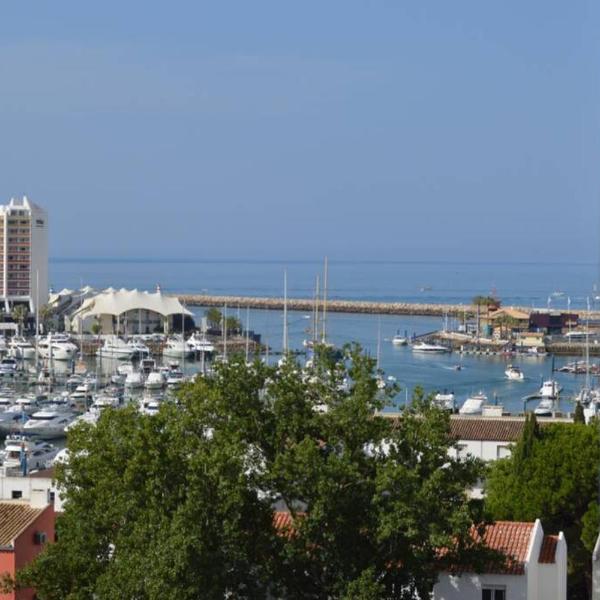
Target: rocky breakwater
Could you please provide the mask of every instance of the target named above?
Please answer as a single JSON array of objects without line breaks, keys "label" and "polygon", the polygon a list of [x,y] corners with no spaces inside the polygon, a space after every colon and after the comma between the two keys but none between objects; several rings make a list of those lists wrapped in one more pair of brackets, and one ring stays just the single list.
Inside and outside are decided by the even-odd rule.
[{"label": "rocky breakwater", "polygon": [[[463,315],[465,310],[472,314],[476,312],[476,307],[452,304],[432,304],[393,302],[382,302],[333,299],[327,301],[327,312],[375,314],[404,315],[424,316]],[[283,298],[274,298],[235,296],[196,295],[189,294],[179,296],[180,301],[188,306],[217,307],[221,308],[225,306],[232,308],[243,307],[266,310],[283,310],[284,302]],[[309,312],[314,310],[314,299],[288,298],[287,303],[288,309]],[[322,311],[322,300],[318,305]]]}]

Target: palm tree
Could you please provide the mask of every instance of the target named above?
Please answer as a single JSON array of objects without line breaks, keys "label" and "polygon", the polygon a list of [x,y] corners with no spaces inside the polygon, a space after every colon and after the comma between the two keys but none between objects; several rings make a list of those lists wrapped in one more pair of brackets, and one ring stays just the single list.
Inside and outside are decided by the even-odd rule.
[{"label": "palm tree", "polygon": [[24,323],[27,318],[29,314],[29,311],[25,305],[21,304],[17,304],[13,306],[11,314],[13,320],[18,326],[18,334],[21,335]]},{"label": "palm tree", "polygon": [[53,309],[49,304],[45,304],[39,307],[39,320],[42,326],[44,333],[48,327],[48,321],[50,321],[53,316]]}]

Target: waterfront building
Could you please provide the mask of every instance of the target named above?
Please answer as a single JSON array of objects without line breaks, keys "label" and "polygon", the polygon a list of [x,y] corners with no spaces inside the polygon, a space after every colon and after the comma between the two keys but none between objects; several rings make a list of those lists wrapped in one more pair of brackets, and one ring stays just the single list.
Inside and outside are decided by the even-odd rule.
[{"label": "waterfront building", "polygon": [[193,314],[183,306],[177,297],[163,294],[159,287],[155,293],[144,291],[109,288],[84,300],[65,320],[66,329],[74,333],[91,333],[95,324],[97,324],[99,334],[115,334],[119,335],[181,332],[181,319],[191,320]]},{"label": "waterfront building", "polygon": [[556,535],[545,535],[539,518],[535,523],[499,521],[487,526],[483,538],[488,547],[501,553],[506,559],[503,564],[492,564],[482,573],[469,572],[469,568],[457,566],[456,573],[446,572],[440,574],[438,582],[434,587],[433,600],[567,600],[567,545],[563,532]]},{"label": "waterfront building", "polygon": [[[34,498],[31,503],[20,501],[0,502],[0,577],[7,576],[14,578],[17,571],[31,562],[43,549],[46,543],[52,543],[55,539],[55,513],[52,505],[44,503],[42,498]],[[34,589],[21,589],[7,593],[0,593],[0,600],[33,600],[36,596]]]},{"label": "waterfront building", "polygon": [[0,206],[0,298],[4,303],[4,307],[7,312],[16,304],[26,304],[31,312],[48,301],[48,215],[42,208],[23,197],[19,199],[12,198],[8,204]]},{"label": "waterfront building", "polygon": [[8,469],[5,467],[0,467],[0,502],[15,500],[31,503],[36,501],[36,497],[42,503],[52,504],[56,512],[62,512],[63,508],[62,499],[58,492],[54,478],[54,469],[52,468],[33,471],[24,476],[19,469]]}]

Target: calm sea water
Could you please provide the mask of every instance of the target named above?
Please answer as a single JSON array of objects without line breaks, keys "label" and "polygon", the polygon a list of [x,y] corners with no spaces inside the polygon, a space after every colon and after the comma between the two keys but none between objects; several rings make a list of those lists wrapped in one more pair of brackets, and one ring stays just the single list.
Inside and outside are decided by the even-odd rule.
[{"label": "calm sea water", "polygon": [[[572,308],[585,307],[586,297],[592,296],[598,270],[594,264],[510,264],[382,262],[368,263],[331,261],[329,265],[330,297],[392,301],[468,303],[474,295],[496,291],[505,304],[547,306],[549,296],[556,291],[566,292],[564,297],[550,299],[550,307],[566,308],[568,295]],[[440,318],[329,314],[327,327],[329,339],[339,345],[354,340],[375,357],[380,336],[380,364],[387,374],[396,377],[403,390],[395,401],[401,405],[417,384],[429,391],[448,389],[454,391],[460,404],[469,394],[482,391],[512,412],[523,411],[523,397],[538,390],[541,380],[551,376],[551,359],[522,358],[517,361],[527,377],[524,382],[509,382],[504,376],[507,360],[500,357],[446,355],[428,356],[413,354],[410,348],[395,348],[390,340],[396,331],[422,334],[442,327]],[[165,292],[204,292],[218,294],[272,296],[282,296],[283,272],[287,268],[289,296],[312,297],[315,275],[322,271],[322,265],[314,262],[189,261],[55,260],[51,262],[51,282],[55,289],[79,287],[88,284],[98,288],[111,286],[153,290],[158,283]],[[250,311],[250,328],[262,334],[264,339],[275,351],[282,348],[283,317],[281,311]],[[288,318],[290,347],[300,349],[311,325],[309,314],[291,311]],[[554,373],[564,387],[560,409],[572,410],[570,398],[583,384],[582,376]],[[232,306],[228,311],[245,321],[246,311]],[[199,318],[204,311],[198,308],[193,310]],[[568,360],[556,358],[557,367]],[[459,371],[453,369],[459,362],[464,368]],[[535,408],[535,401],[529,403],[528,409]]]}]

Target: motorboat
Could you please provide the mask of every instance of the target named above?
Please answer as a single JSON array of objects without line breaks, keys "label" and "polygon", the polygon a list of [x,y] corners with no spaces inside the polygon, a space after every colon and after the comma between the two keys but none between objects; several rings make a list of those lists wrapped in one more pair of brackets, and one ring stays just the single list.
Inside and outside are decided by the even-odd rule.
[{"label": "motorboat", "polygon": [[38,411],[34,412],[24,424],[22,430],[26,434],[39,437],[46,439],[51,439],[64,437],[66,428],[75,418],[75,414],[66,410],[62,407],[48,406]]},{"label": "motorboat", "polygon": [[205,335],[204,336],[200,336],[195,333],[194,332],[187,342],[193,352],[202,352],[207,354],[211,354],[215,352],[215,348],[214,344],[207,339]]},{"label": "motorboat", "polygon": [[154,359],[149,358],[145,358],[140,361],[140,370],[143,374],[148,375],[153,371],[156,369],[156,363]]},{"label": "motorboat", "polygon": [[481,391],[479,393],[469,397],[466,400],[459,410],[459,413],[464,415],[477,414],[481,414],[484,405],[488,399],[486,395]]},{"label": "motorboat", "polygon": [[169,357],[173,357],[178,358],[184,356],[189,356],[193,355],[195,351],[191,344],[184,340],[180,337],[175,337],[168,339],[163,349],[163,355]]},{"label": "motorboat", "polygon": [[22,337],[13,337],[9,344],[9,355],[14,358],[27,360],[35,358],[35,348],[29,341]]},{"label": "motorboat", "polygon": [[137,371],[132,371],[127,374],[124,383],[125,388],[132,389],[138,389],[144,386],[144,381],[141,373]]},{"label": "motorboat", "polygon": [[120,400],[117,396],[101,395],[96,397],[88,410],[74,419],[65,428],[66,433],[76,426],[81,423],[86,423],[94,425],[97,423],[103,410],[110,408],[118,408],[120,405]]},{"label": "motorboat", "polygon": [[445,410],[455,411],[455,395],[451,392],[447,392],[446,390],[442,393],[438,392],[434,397],[434,403],[439,407]]},{"label": "motorboat", "polygon": [[543,382],[539,392],[539,395],[544,399],[550,399],[552,400],[557,398],[562,390],[562,388],[556,380],[552,379]]},{"label": "motorboat", "polygon": [[505,371],[505,375],[509,380],[516,381],[524,381],[524,375],[520,367],[512,365],[508,365],[507,369]]},{"label": "motorboat", "polygon": [[42,358],[63,361],[67,361],[74,360],[78,352],[78,348],[67,336],[61,335],[52,336],[50,333],[46,338],[40,339],[37,344],[39,353]]},{"label": "motorboat", "polygon": [[165,384],[165,378],[162,372],[157,370],[155,370],[149,373],[144,383],[144,387],[149,390],[156,389],[162,389]]},{"label": "motorboat", "polygon": [[139,409],[140,413],[144,415],[152,416],[158,414],[160,407],[161,401],[155,398],[142,398],[140,402]]},{"label": "motorboat", "polygon": [[8,408],[14,404],[14,398],[9,396],[0,396],[0,412],[3,412]]},{"label": "motorboat", "polygon": [[110,358],[122,360],[130,360],[135,356],[135,351],[131,344],[126,342],[118,336],[110,336],[105,339],[103,346],[97,350],[97,356],[104,358]]},{"label": "motorboat", "polygon": [[548,398],[543,398],[538,405],[534,410],[535,416],[552,416],[554,407],[554,403],[552,399]]},{"label": "motorboat", "polygon": [[136,339],[132,339],[127,342],[133,353],[132,356],[136,358],[144,358],[150,356],[151,352],[147,345],[141,341]]},{"label": "motorboat", "polygon": [[398,331],[392,338],[392,344],[395,346],[404,346],[408,344],[408,339],[405,335],[401,335]]},{"label": "motorboat", "polygon": [[13,375],[16,373],[18,365],[17,360],[13,357],[5,357],[0,360],[0,375]]},{"label": "motorboat", "polygon": [[184,374],[180,367],[178,363],[173,363],[169,365],[168,370],[166,374],[166,382],[168,386],[176,386],[182,384],[185,380]]},{"label": "motorboat", "polygon": [[412,345],[412,351],[420,353],[444,353],[451,352],[449,348],[445,346],[437,344],[432,344],[424,342],[418,342]]},{"label": "motorboat", "polygon": [[5,468],[14,469],[22,468],[25,471],[42,469],[48,467],[57,454],[59,449],[51,444],[40,440],[35,440],[25,435],[19,434],[7,436],[4,445],[3,459],[2,464]]}]

